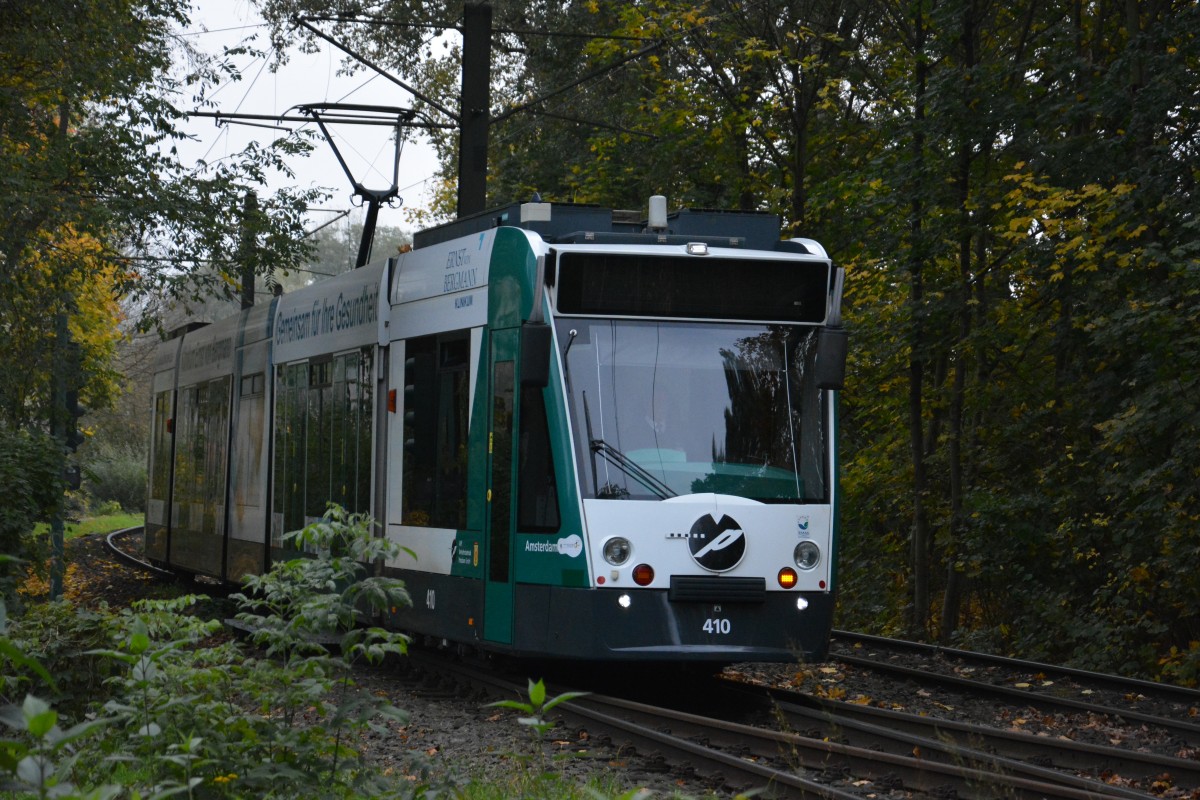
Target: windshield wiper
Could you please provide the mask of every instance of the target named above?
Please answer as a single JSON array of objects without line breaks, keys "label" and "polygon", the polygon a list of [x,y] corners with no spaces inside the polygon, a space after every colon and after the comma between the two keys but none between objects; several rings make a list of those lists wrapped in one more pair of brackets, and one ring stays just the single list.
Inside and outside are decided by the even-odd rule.
[{"label": "windshield wiper", "polygon": [[597,454],[637,481],[661,499],[677,496],[669,487],[623,453],[610,445],[602,439],[594,438],[592,434],[592,426],[586,391],[581,392],[590,455],[593,481],[593,494],[599,498],[598,477],[595,458]]},{"label": "windshield wiper", "polygon": [[667,485],[623,453],[610,445],[603,440],[591,438],[589,444],[591,452],[599,455],[640,483],[647,489],[662,499],[678,496]]}]

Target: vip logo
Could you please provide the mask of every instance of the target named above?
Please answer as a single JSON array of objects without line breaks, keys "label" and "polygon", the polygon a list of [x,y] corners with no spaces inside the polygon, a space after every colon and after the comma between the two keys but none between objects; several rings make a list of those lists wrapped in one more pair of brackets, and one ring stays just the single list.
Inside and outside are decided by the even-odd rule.
[{"label": "vip logo", "polygon": [[740,525],[728,515],[723,515],[718,522],[712,514],[707,514],[696,520],[692,527],[688,542],[693,559],[703,568],[716,572],[723,572],[735,568],[743,558],[746,548],[746,536]]}]

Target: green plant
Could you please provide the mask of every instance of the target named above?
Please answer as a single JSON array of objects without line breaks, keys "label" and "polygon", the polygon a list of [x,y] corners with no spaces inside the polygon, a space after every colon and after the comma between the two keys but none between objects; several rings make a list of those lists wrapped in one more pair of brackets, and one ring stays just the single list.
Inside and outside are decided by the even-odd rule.
[{"label": "green plant", "polygon": [[[85,486],[91,498],[95,514],[114,513],[122,509],[129,511],[143,511],[145,506],[147,474],[147,458],[144,445],[106,442],[90,449],[84,469]],[[115,503],[117,508],[107,511],[100,510],[105,507],[110,508]]]},{"label": "green plant", "polygon": [[39,798],[56,798],[73,797],[99,800],[116,797],[121,787],[108,785],[80,793],[71,781],[80,752],[72,746],[107,724],[103,719],[78,724],[64,731],[58,726],[58,714],[47,702],[28,694],[20,706],[10,705],[0,710],[0,722],[16,734],[11,738],[0,739],[0,772],[6,774],[6,779],[0,781],[0,788],[30,794]]},{"label": "green plant", "polygon": [[[199,595],[140,602],[118,613],[76,611],[61,603],[20,621],[19,629],[31,655],[7,637],[7,618],[0,603],[0,657],[8,697],[34,686],[54,687],[72,661],[98,660],[111,675],[101,686],[109,695],[87,708],[89,723],[59,728],[59,713],[34,695],[0,712],[0,720],[11,735],[0,739],[0,786],[36,796],[103,800],[114,795],[117,782],[130,798],[347,798],[438,794],[427,780],[401,790],[354,748],[369,728],[406,718],[403,712],[354,684],[353,666],[405,652],[406,639],[398,633],[361,626],[374,612],[408,602],[400,582],[371,574],[376,564],[396,554],[394,546],[373,537],[370,519],[333,508],[320,523],[293,537],[311,556],[280,564],[250,584],[240,617],[256,630],[270,657],[254,658],[241,642],[220,636],[222,624],[194,615],[209,602]],[[70,677],[63,694],[79,693],[80,680]],[[39,654],[58,666],[48,671],[34,656]]]},{"label": "green plant", "polygon": [[297,539],[315,555],[283,563],[248,583],[252,596],[237,595],[243,609],[238,617],[257,632],[251,637],[266,648],[268,658],[250,658],[236,642],[215,643],[208,638],[221,625],[184,614],[200,597],[140,603],[122,616],[119,646],[105,653],[124,667],[121,676],[110,683],[114,693],[104,711],[123,722],[124,740],[110,743],[109,762],[145,767],[145,790],[211,797],[290,797],[339,798],[373,796],[386,792],[382,775],[355,752],[350,743],[369,726],[405,715],[381,699],[356,688],[351,670],[355,662],[403,652],[405,640],[398,633],[357,628],[362,613],[355,603],[369,607],[372,597],[396,605],[407,598],[398,582],[371,578],[358,558],[388,552],[370,541],[370,521],[336,510]]},{"label": "green plant", "polygon": [[121,514],[123,510],[121,504],[115,500],[104,500],[96,502],[92,510],[93,516],[111,516]]},{"label": "green plant", "polygon": [[512,709],[525,715],[518,718],[518,724],[526,727],[530,734],[531,756],[525,758],[538,757],[544,771],[545,763],[545,751],[544,744],[547,734],[555,727],[556,723],[547,719],[545,714],[562,703],[585,695],[585,692],[565,692],[552,698],[548,698],[544,681],[539,679],[536,683],[530,678],[527,689],[528,701],[504,700],[487,704],[487,707],[496,707]]},{"label": "green plant", "polygon": [[[16,791],[41,797],[65,798],[71,796],[87,800],[107,800],[119,794],[119,787],[108,785],[78,794],[72,781],[79,754],[74,745],[104,727],[105,720],[92,720],[63,731],[58,725],[59,715],[47,702],[27,693],[21,705],[9,702],[0,707],[0,723],[11,733],[0,738],[0,790]],[[51,688],[55,685],[50,673],[35,659],[26,654],[9,636],[9,622],[6,605],[0,597],[0,662],[6,667],[1,674],[8,676],[10,671],[31,674]],[[22,682],[19,678],[5,677],[3,685],[6,696]],[[0,556],[0,560],[15,560],[7,556]]]},{"label": "green plant", "polygon": [[[277,713],[280,727],[274,733],[275,749],[272,762],[299,773],[323,796],[362,795],[379,786],[379,778],[348,745],[350,735],[382,719],[406,721],[406,714],[380,698],[359,690],[353,679],[353,668],[360,660],[372,664],[406,653],[407,639],[403,634],[364,624],[390,609],[411,604],[402,581],[375,574],[378,566],[401,554],[397,544],[373,535],[373,523],[367,515],[352,514],[332,503],[322,519],[287,538],[308,555],[275,564],[268,573],[246,579],[247,593],[234,596],[244,609],[237,618],[253,630],[252,638],[271,657],[280,659],[288,680],[267,682],[259,701]],[[320,736],[312,736],[313,726],[296,724],[302,711],[318,717]],[[270,669],[260,661],[258,669]]]},{"label": "green plant", "polygon": [[[34,550],[30,535],[36,520],[45,518],[59,507],[62,501],[61,448],[54,439],[45,434],[11,429],[0,424],[0,485],[5,489],[5,502],[0,505],[0,553],[25,558],[29,563],[40,564],[41,558]],[[10,560],[0,560],[0,598],[11,608],[15,608],[17,600],[16,585],[24,577],[23,564]]]},{"label": "green plant", "polygon": [[27,656],[26,662],[4,670],[0,683],[9,695],[11,687],[51,696],[61,712],[80,717],[107,677],[112,675],[111,663],[101,656],[87,653],[108,645],[110,637],[111,614],[103,610],[95,611],[77,608],[64,600],[30,606],[11,626],[9,633],[14,646]]}]

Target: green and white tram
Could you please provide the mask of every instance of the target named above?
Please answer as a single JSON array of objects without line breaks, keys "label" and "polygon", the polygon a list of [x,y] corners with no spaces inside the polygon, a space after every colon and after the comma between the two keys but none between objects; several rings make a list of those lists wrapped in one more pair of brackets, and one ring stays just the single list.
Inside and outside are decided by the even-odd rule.
[{"label": "green and white tram", "polygon": [[[281,536],[320,515],[329,501],[375,514],[383,534],[404,545],[407,554],[385,568],[408,583],[414,606],[394,610],[387,624],[432,638],[518,656],[657,662],[820,659],[826,652],[836,585],[837,498],[836,399],[845,361],[840,273],[812,240],[780,241],[778,217],[745,213],[680,211],[670,216],[652,202],[651,219],[632,221],[601,208],[531,203],[496,210],[417,234],[412,251],[276,300],[269,340],[270,464],[255,473],[256,491],[232,485],[208,492],[213,516],[228,519],[238,494],[269,497],[270,523],[259,566],[280,555]],[[156,561],[233,580],[250,570],[231,563],[233,524],[211,525],[226,566],[195,557],[176,564],[170,542],[196,540],[187,530],[155,525]],[[156,418],[168,413],[185,372],[156,377]],[[172,437],[171,422],[155,424],[154,453],[197,449]],[[249,392],[238,358],[231,358],[227,385]],[[206,329],[185,334],[181,353]],[[230,431],[234,413],[213,414]]]}]

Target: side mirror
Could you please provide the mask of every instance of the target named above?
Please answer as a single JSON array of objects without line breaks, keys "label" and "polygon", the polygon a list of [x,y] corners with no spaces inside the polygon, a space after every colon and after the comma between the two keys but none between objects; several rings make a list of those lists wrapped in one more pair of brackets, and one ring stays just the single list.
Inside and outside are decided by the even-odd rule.
[{"label": "side mirror", "polygon": [[520,329],[520,365],[521,385],[525,387],[544,388],[549,385],[550,369],[550,355],[552,347],[551,327],[545,322],[526,322]]},{"label": "side mirror", "polygon": [[816,359],[815,364],[815,376],[818,387],[822,389],[841,389],[844,385],[848,345],[848,331],[843,327],[826,327],[821,329],[818,334]]}]

